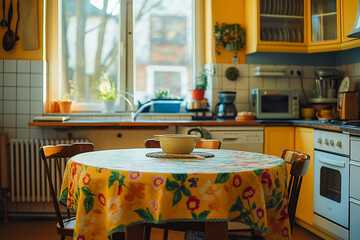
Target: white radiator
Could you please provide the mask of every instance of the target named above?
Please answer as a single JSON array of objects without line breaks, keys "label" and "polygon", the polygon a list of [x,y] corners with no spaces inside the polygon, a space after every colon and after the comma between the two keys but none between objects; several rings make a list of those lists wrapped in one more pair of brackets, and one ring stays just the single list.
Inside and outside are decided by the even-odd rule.
[{"label": "white radiator", "polygon": [[[90,142],[84,139],[68,140],[33,139],[10,139],[10,150],[9,154],[10,158],[10,196],[11,202],[41,202],[43,203],[51,201],[51,196],[45,171],[44,166],[39,153],[39,148],[45,145],[68,144],[76,142]],[[55,161],[50,163],[50,169],[55,185],[55,190],[58,194],[60,190],[60,184],[55,166]],[[63,160],[60,165],[63,173],[66,164]]]}]

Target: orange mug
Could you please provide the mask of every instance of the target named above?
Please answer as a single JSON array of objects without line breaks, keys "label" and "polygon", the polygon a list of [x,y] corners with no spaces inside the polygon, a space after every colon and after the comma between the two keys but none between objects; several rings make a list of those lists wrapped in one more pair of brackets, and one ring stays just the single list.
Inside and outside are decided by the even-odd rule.
[{"label": "orange mug", "polygon": [[322,109],[324,110],[320,110],[320,112],[316,112],[316,116],[319,120],[319,118],[329,119],[333,118],[333,112],[332,110]]}]

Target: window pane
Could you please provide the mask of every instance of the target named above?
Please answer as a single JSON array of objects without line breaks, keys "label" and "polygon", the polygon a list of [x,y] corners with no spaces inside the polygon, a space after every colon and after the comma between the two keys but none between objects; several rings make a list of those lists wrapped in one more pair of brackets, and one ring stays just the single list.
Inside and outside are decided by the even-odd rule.
[{"label": "window pane", "polygon": [[142,102],[144,102],[154,97],[154,93],[160,88],[170,90],[170,95],[175,95],[182,98],[186,97],[189,91],[193,72],[194,53],[193,52],[194,36],[193,31],[194,21],[193,17],[194,5],[193,0],[138,0],[133,1],[134,21],[134,45],[133,49],[135,66],[134,67],[134,88],[136,98]]},{"label": "window pane", "polygon": [[61,40],[61,51],[60,55],[62,67],[60,95],[69,95],[77,102],[99,102],[96,92],[103,78],[101,77],[103,72],[114,81],[116,86],[118,86],[119,72],[119,64],[118,49],[120,26],[119,21],[120,5],[119,0],[63,0],[62,3],[61,19],[62,23]]}]

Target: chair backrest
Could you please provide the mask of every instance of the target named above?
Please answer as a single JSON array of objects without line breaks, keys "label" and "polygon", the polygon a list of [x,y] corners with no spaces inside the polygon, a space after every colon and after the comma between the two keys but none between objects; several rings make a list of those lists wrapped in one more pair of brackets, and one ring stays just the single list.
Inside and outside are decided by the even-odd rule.
[{"label": "chair backrest", "polygon": [[[210,139],[206,139],[197,142],[195,148],[214,149],[220,149],[221,145],[221,142],[218,140]],[[144,143],[146,149],[147,148],[160,148],[160,142],[153,139],[146,139]]]},{"label": "chair backrest", "polygon": [[[53,178],[51,175],[49,164],[49,161],[55,161],[55,166],[57,170],[57,174],[59,178],[60,184],[62,183],[62,174],[60,167],[59,161],[64,161],[68,158],[80,153],[89,152],[94,150],[94,145],[91,143],[76,143],[72,144],[68,144],[50,145],[40,147],[39,152],[40,150],[40,155],[44,163],[47,177],[49,185],[54,208],[60,227],[64,228],[63,218],[60,211],[59,203],[57,198],[57,194],[55,192],[55,186],[53,182]],[[68,219],[70,217],[70,213],[68,209],[67,210]]]},{"label": "chair backrest", "polygon": [[306,174],[309,164],[310,160],[310,156],[306,154],[301,153],[294,150],[284,149],[281,156],[288,164],[291,164],[290,174],[290,178],[288,186],[288,211],[291,229],[292,233],[294,222],[296,209],[299,195],[303,176]]}]

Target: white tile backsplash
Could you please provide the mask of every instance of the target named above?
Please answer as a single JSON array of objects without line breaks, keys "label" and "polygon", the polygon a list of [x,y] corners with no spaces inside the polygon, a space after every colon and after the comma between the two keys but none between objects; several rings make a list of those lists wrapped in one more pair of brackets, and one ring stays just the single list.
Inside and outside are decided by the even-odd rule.
[{"label": "white tile backsplash", "polygon": [[276,88],[276,79],[274,78],[263,78],[263,88]]},{"label": "white tile backsplash", "polygon": [[35,88],[30,88],[30,97],[31,101],[41,101],[43,96],[42,90],[44,89],[40,88],[37,88],[33,87]]},{"label": "white tile backsplash", "polygon": [[0,130],[9,132],[10,138],[28,138],[35,136],[42,138],[43,136],[43,128],[30,128],[27,123],[36,115],[41,115],[43,112],[43,61],[17,60],[0,59],[0,126]]},{"label": "white tile backsplash", "polygon": [[16,112],[16,102],[15,100],[13,101],[4,100],[3,102],[4,106],[3,107],[3,111],[4,115],[9,114],[15,114]]},{"label": "white tile backsplash", "polygon": [[42,101],[31,101],[30,106],[30,113],[33,114],[42,114],[43,112],[43,105]]},{"label": "white tile backsplash", "polygon": [[16,110],[17,114],[29,114],[30,112],[30,102],[28,101],[17,101],[16,106]]},{"label": "white tile backsplash", "polygon": [[244,76],[243,77],[239,77],[235,82],[237,91],[238,90],[248,90],[249,88],[249,77],[245,76],[247,77]]},{"label": "white tile backsplash", "polygon": [[352,76],[360,76],[360,63],[355,63],[354,66],[354,70],[353,74],[355,74]]},{"label": "white tile backsplash", "polygon": [[236,64],[236,68],[237,68],[239,72],[239,76],[242,77],[248,77],[249,75],[249,65],[247,64]]},{"label": "white tile backsplash", "polygon": [[14,114],[5,114],[3,120],[4,118],[4,128],[16,128],[16,115]]},{"label": "white tile backsplash", "polygon": [[289,78],[276,78],[276,88],[289,88]]},{"label": "white tile backsplash", "polygon": [[29,87],[30,85],[30,74],[28,73],[21,73],[17,74],[17,86],[20,87]]},{"label": "white tile backsplash", "polygon": [[6,100],[16,100],[16,95],[17,97],[16,91],[16,87],[4,87],[3,99]]},{"label": "white tile backsplash", "polygon": [[263,81],[261,77],[250,77],[249,80],[249,89],[260,88],[264,87],[263,86]]},{"label": "white tile backsplash", "polygon": [[30,63],[31,69],[31,73],[43,73],[43,61],[39,61],[31,60],[31,65]]},{"label": "white tile backsplash", "polygon": [[18,60],[17,63],[17,72],[20,73],[30,73],[30,60]]},{"label": "white tile backsplash", "polygon": [[4,83],[4,86],[16,86],[16,73],[4,73],[4,81],[3,79]]},{"label": "white tile backsplash", "polygon": [[236,93],[236,97],[235,102],[238,103],[248,103],[249,101],[249,91],[247,90],[237,90]]},{"label": "white tile backsplash", "polygon": [[23,114],[19,115],[18,113],[16,121],[17,127],[24,128],[28,127],[28,123],[30,120],[29,115],[21,115]]},{"label": "white tile backsplash", "polygon": [[222,83],[222,88],[227,90],[230,91],[234,91],[236,88],[236,81],[232,81],[227,79],[226,77],[222,77],[223,82]]},{"label": "white tile backsplash", "polygon": [[33,74],[33,72],[30,76],[30,83],[31,87],[42,87],[43,85],[43,75],[41,74]]},{"label": "white tile backsplash", "polygon": [[29,102],[30,96],[30,88],[28,87],[17,87],[17,100],[25,100]]},{"label": "white tile backsplash", "polygon": [[4,60],[4,72],[11,73],[16,73],[17,67],[17,61],[15,60]]}]

